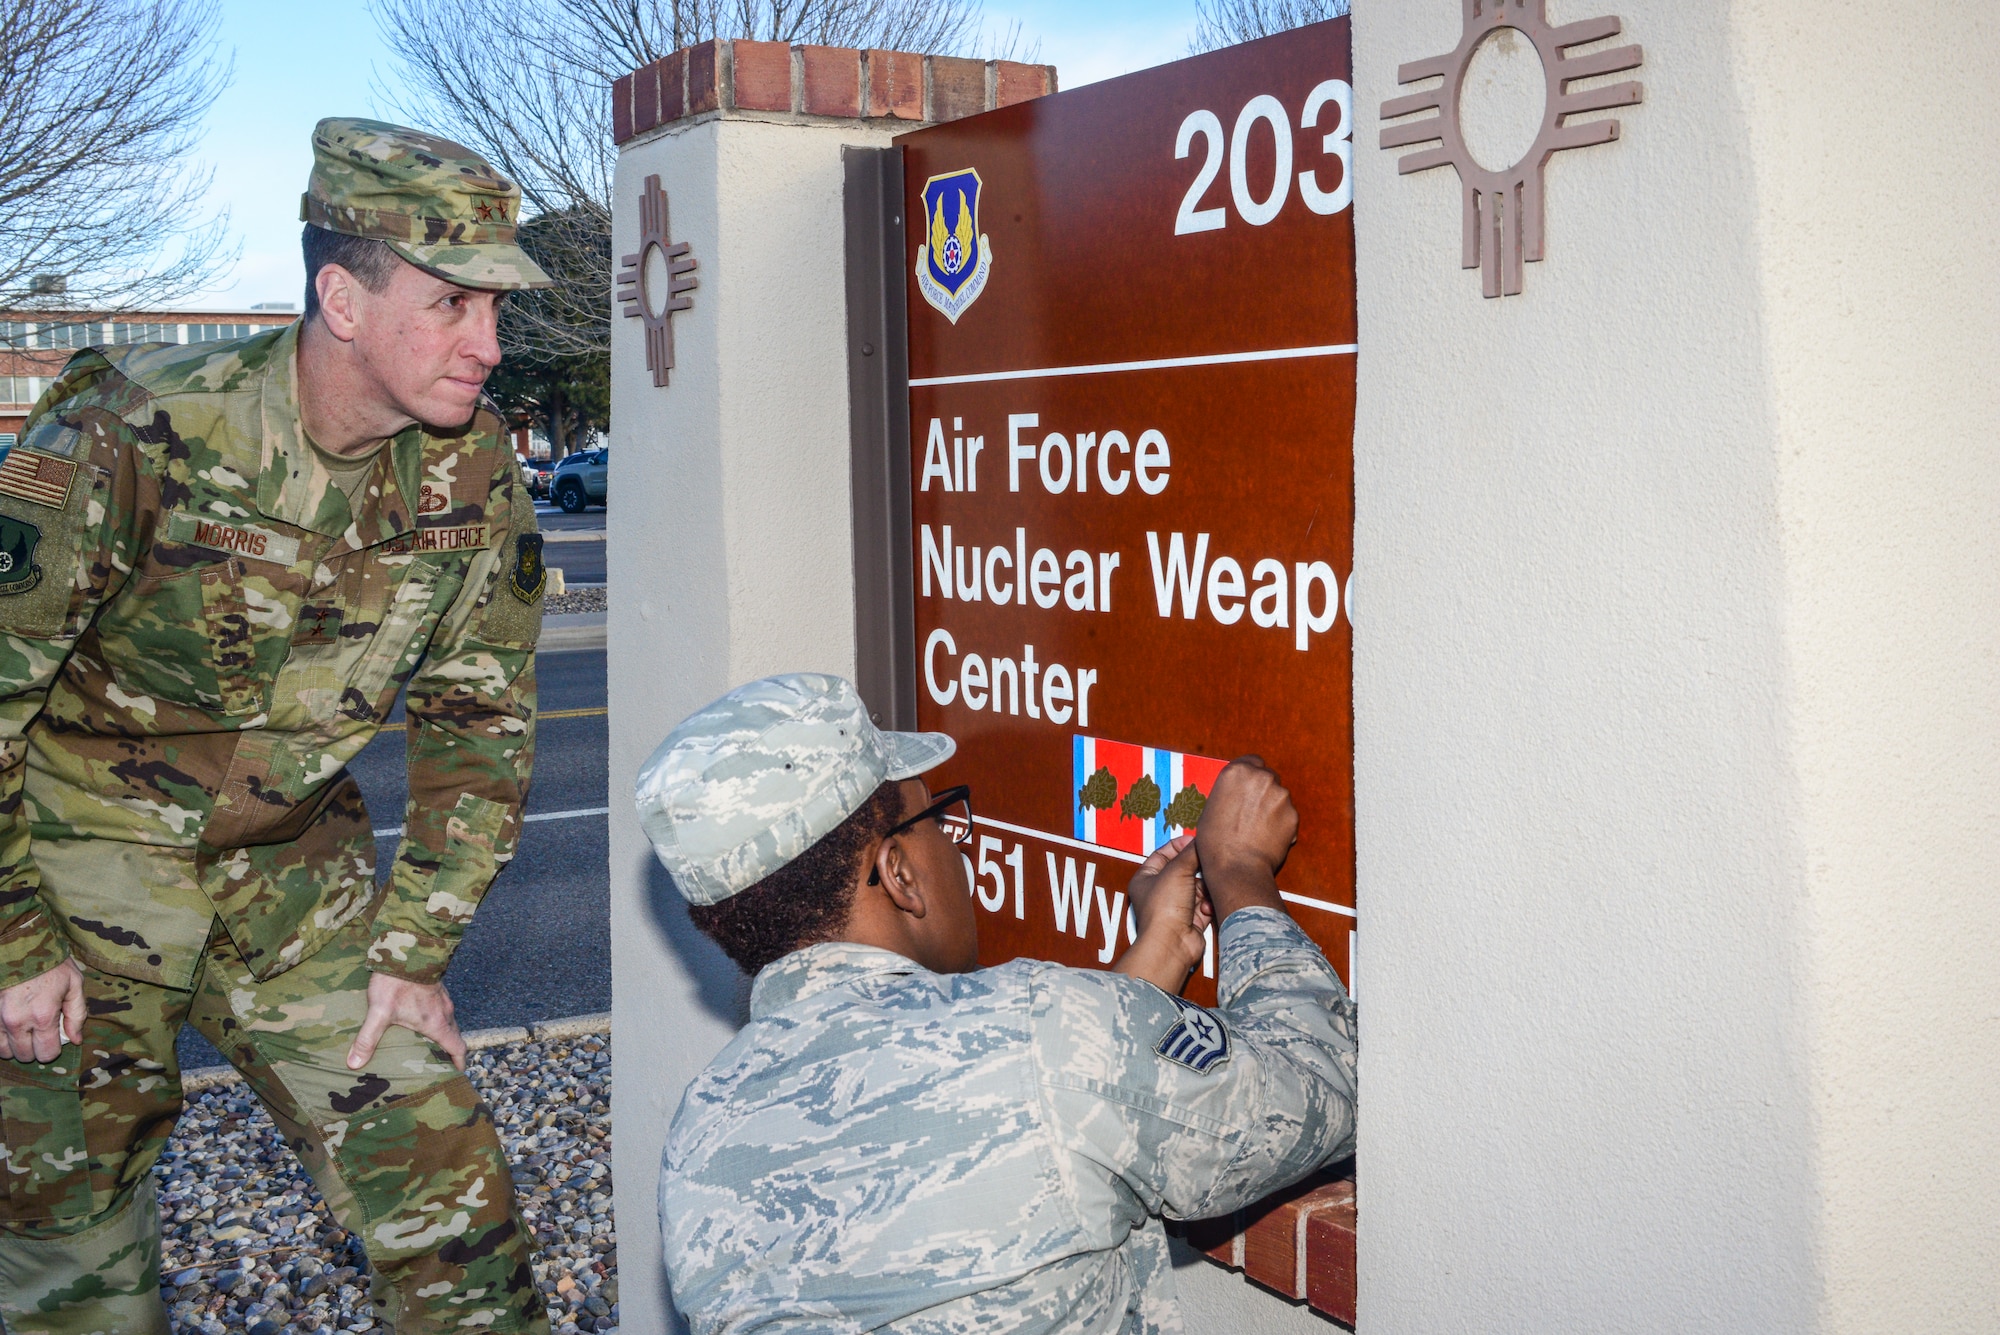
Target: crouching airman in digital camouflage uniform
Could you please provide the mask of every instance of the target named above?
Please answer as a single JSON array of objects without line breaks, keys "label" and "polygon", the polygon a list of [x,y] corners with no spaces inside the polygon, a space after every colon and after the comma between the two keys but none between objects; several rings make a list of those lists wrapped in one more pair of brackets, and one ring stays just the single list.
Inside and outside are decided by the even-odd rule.
[{"label": "crouching airman in digital camouflage uniform", "polygon": [[[512,240],[520,191],[465,148],[373,121],[326,120],[316,128],[305,228],[307,312],[299,324],[231,342],[90,349],[73,358],[0,466],[0,1296],[9,1332],[164,1331],[157,1208],[149,1174],[182,1106],[174,1038],[191,1021],[242,1072],[373,1262],[377,1314],[400,1330],[546,1330],[509,1173],[490,1115],[456,1065],[464,1052],[440,978],[484,891],[514,851],[530,770],[543,576],[534,513],[481,384],[499,360],[494,321],[503,292],[548,281]],[[403,840],[387,890],[377,893],[371,821],[346,765],[382,727],[407,683],[409,800]]]},{"label": "crouching airman in digital camouflage uniform", "polygon": [[[970,838],[969,791],[931,792],[918,777],[953,754],[945,735],[878,732],[849,682],[804,674],[749,683],[682,722],[640,772],[637,795],[643,825],[701,927],[754,976],[750,1022],[688,1089],[669,1129],[659,1194],[665,1253],[674,1299],[699,1335],[782,1330],[1105,1335],[1182,1329],[1161,1217],[1214,1217],[1249,1203],[1352,1151],[1356,1093],[1354,1011],[1332,967],[1285,912],[1274,881],[1299,827],[1288,794],[1254,757],[1228,766],[1214,784],[1196,837],[1176,839],[1142,864],[1130,887],[1140,936],[1109,974],[1027,960],[976,970],[977,919],[957,842]],[[1211,920],[1219,923],[1220,1008],[1212,1012],[1179,999]]]}]

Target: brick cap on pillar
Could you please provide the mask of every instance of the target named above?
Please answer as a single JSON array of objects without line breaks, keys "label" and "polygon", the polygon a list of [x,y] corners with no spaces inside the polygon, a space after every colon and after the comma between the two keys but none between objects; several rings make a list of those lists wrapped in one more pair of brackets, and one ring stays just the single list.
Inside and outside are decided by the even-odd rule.
[{"label": "brick cap on pillar", "polygon": [[670,54],[613,81],[613,138],[617,145],[674,123],[709,114],[796,118],[805,121],[865,121],[911,129],[1026,101],[1058,90],[1055,66],[818,46],[716,38]]},{"label": "brick cap on pillar", "polygon": [[1189,1244],[1213,1260],[1286,1297],[1308,1302],[1313,1308],[1351,1326],[1356,1318],[1356,1193],[1353,1179],[1323,1172],[1229,1216],[1170,1226]]}]

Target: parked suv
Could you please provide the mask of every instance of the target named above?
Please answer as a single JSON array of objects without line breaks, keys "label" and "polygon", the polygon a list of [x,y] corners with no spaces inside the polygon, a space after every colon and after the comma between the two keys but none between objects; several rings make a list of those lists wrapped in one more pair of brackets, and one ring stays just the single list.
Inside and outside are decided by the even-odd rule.
[{"label": "parked suv", "polygon": [[552,500],[566,513],[580,513],[591,503],[606,504],[608,492],[608,447],[568,455],[557,464],[550,481]]}]

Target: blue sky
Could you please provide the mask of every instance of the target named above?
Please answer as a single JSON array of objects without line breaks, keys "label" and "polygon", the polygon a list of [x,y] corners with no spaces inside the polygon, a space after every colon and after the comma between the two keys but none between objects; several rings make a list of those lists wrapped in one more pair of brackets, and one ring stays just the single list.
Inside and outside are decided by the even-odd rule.
[{"label": "blue sky", "polygon": [[[381,42],[365,0],[223,0],[222,45],[235,51],[235,81],[211,111],[200,157],[215,170],[210,208],[227,210],[243,256],[214,289],[187,303],[193,307],[238,307],[265,301],[298,301],[304,277],[299,259],[297,205],[309,165],[307,145],[312,124],[325,115],[384,115],[373,90],[394,76],[395,63]],[[1026,41],[1040,40],[1042,61],[1057,65],[1062,86],[1070,87],[1172,60],[1186,54],[1194,22],[1194,0],[986,0],[987,21],[999,30],[1019,19]]]}]

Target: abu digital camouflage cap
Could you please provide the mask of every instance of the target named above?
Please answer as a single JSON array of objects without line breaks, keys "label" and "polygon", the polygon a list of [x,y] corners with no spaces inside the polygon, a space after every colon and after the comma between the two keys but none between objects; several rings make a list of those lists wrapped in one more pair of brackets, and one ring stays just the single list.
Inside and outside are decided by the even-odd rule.
[{"label": "abu digital camouflage cap", "polygon": [[479,155],[449,140],[401,126],[360,118],[330,118],[320,121],[313,132],[314,165],[301,208],[301,220],[330,231],[382,240],[410,263],[465,287],[500,290],[550,286],[548,275],[516,244],[521,189]]},{"label": "abu digital camouflage cap", "polygon": [[744,891],[803,854],[847,819],[886,780],[911,779],[951,757],[956,743],[944,734],[887,732],[875,728],[854,685],[839,677],[819,674],[786,674],[744,684],[680,722],[649,758],[638,775],[634,793],[643,829],[683,896],[694,905],[714,904]]}]

